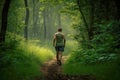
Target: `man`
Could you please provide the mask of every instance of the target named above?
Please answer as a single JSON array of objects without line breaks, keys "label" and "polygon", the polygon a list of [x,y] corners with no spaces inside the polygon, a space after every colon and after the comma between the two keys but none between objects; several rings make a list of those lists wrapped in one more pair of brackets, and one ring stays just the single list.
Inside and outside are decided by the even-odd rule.
[{"label": "man", "polygon": [[65,45],[66,41],[64,34],[63,32],[62,34],[62,28],[60,28],[59,27],[58,32],[55,33],[53,41],[53,46],[54,46],[56,50],[56,54],[57,64],[61,65],[62,53],[64,50]]}]

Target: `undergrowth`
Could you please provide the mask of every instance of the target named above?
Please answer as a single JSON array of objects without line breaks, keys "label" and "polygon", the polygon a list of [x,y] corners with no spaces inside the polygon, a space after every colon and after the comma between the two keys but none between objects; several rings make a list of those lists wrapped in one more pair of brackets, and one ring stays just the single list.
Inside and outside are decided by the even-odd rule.
[{"label": "undergrowth", "polygon": [[[0,47],[0,80],[35,80],[36,77],[41,76],[40,67],[44,62],[52,58],[53,58],[54,54],[53,53],[50,49],[45,47],[39,46],[34,45],[28,42],[29,43],[22,41],[24,40],[20,41],[15,39],[13,40],[8,39],[10,40],[8,40],[1,46]],[[11,39],[13,39],[12,37]]]},{"label": "undergrowth", "polygon": [[87,51],[80,53],[80,51],[76,51],[78,52],[73,52],[75,53],[71,54],[69,58],[64,65],[64,72],[65,74],[74,75],[94,75],[97,79],[98,80],[119,80],[120,70],[120,59],[119,57],[120,55],[114,54],[106,54],[108,55],[103,54],[99,54],[88,51],[88,54]]}]

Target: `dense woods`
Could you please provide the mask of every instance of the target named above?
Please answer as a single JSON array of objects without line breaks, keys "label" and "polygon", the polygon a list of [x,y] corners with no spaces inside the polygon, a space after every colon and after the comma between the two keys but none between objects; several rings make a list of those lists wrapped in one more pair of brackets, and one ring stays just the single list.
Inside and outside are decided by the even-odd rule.
[{"label": "dense woods", "polygon": [[74,75],[89,74],[95,76],[97,80],[119,80],[120,70],[120,41],[120,7],[119,0],[57,0],[59,1],[53,0],[1,0],[0,5],[0,62],[0,74],[1,76],[0,80],[35,80],[36,75],[42,77],[41,72],[39,72],[39,67],[45,62],[55,57],[55,51],[52,45],[53,36],[59,27],[61,27],[67,39],[67,43],[65,49],[64,55],[69,56],[68,60],[66,62],[63,66],[64,73],[70,75]]}]

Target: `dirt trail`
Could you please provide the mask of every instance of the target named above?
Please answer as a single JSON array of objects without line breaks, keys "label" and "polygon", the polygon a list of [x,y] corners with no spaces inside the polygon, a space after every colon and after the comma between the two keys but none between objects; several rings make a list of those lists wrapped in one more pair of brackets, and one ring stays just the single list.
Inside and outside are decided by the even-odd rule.
[{"label": "dirt trail", "polygon": [[[94,80],[96,79],[92,76],[88,75],[82,75],[78,76],[74,75],[67,75],[63,74],[63,67],[59,65],[56,63],[56,59],[55,58],[51,60],[52,61],[47,62],[42,66],[41,71],[43,75],[43,78],[41,79],[36,79],[39,80]],[[66,60],[68,58],[65,56],[63,56],[62,61],[63,64]]]}]

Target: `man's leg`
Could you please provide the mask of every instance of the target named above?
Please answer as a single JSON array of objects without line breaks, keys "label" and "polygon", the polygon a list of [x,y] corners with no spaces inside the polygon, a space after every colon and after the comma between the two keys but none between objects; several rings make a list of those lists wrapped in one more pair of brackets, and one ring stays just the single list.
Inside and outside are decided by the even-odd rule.
[{"label": "man's leg", "polygon": [[59,51],[59,59],[61,62],[62,58],[62,53],[63,52]]},{"label": "man's leg", "polygon": [[61,66],[62,56],[62,52],[64,51],[64,47],[62,46],[58,49],[60,50],[59,53],[59,62]]},{"label": "man's leg", "polygon": [[61,62],[62,56],[60,51],[57,51],[56,57],[57,61],[57,64],[61,65]]},{"label": "man's leg", "polygon": [[59,52],[57,50],[56,55],[57,62],[59,59]]},{"label": "man's leg", "polygon": [[62,52],[60,50],[58,53],[58,64],[61,65],[62,56]]},{"label": "man's leg", "polygon": [[55,48],[56,50],[56,58],[58,64],[59,57],[59,53],[57,45]]},{"label": "man's leg", "polygon": [[64,48],[60,47],[56,47],[56,54],[57,64],[61,65],[62,56],[62,52]]}]

